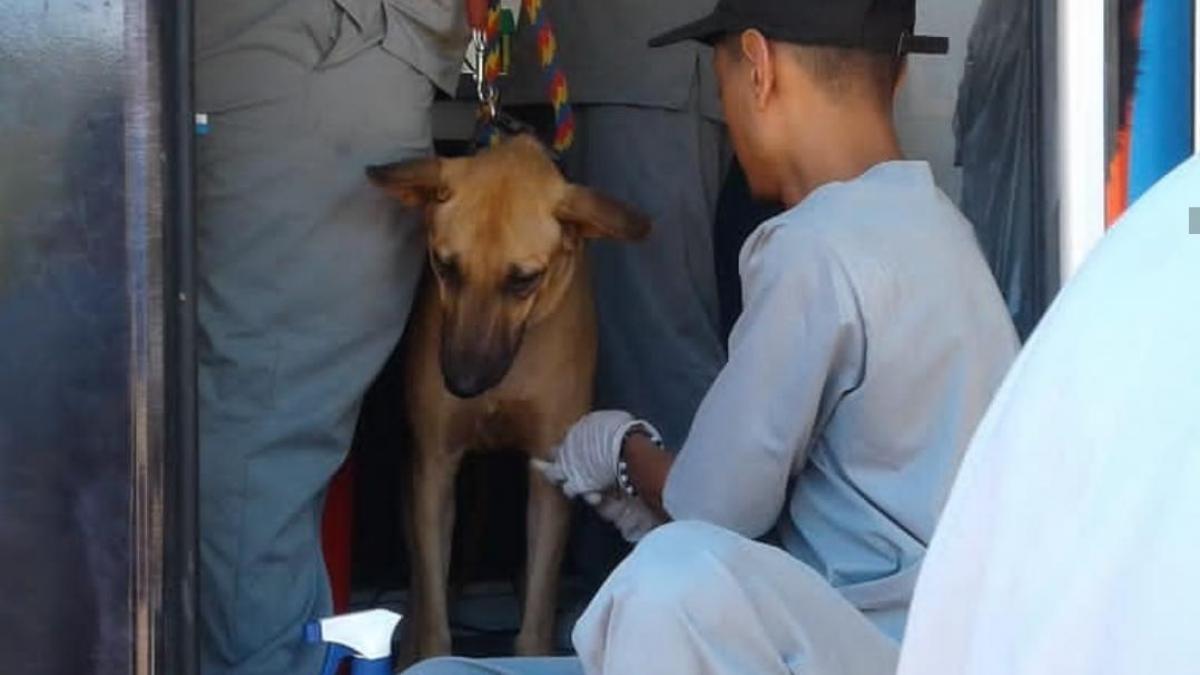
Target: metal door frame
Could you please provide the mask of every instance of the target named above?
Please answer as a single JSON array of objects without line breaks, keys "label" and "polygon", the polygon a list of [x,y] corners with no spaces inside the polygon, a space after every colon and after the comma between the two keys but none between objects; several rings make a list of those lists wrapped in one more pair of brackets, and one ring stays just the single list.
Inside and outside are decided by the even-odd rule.
[{"label": "metal door frame", "polygon": [[195,244],[193,185],[192,0],[126,0],[125,55],[126,59],[125,134],[127,244],[130,257],[129,293],[132,308],[131,353],[131,399],[133,434],[133,618],[132,670],[137,675],[194,675],[198,670],[196,609],[197,589],[197,464],[194,272]]},{"label": "metal door frame", "polygon": [[1058,4],[1057,27],[1057,133],[1059,138],[1058,179],[1061,190],[1059,255],[1062,283],[1070,278],[1103,235],[1105,221],[1106,119],[1108,87],[1107,45],[1114,2],[1105,0],[1097,7],[1097,0],[1060,0]]}]

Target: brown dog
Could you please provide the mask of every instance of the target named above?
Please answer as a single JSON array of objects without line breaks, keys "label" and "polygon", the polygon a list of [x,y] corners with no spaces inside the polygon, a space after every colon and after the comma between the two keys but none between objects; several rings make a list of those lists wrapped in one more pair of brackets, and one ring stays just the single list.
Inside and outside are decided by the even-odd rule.
[{"label": "brown dog", "polygon": [[[433,282],[422,293],[408,328],[405,366],[407,410],[415,435],[408,521],[413,574],[413,646],[421,659],[450,652],[446,591],[454,513],[454,482],[465,451],[517,448],[546,459],[571,425],[590,410],[596,353],[595,317],[583,243],[587,238],[640,239],[650,231],[648,219],[587,189],[566,183],[538,141],[524,135],[467,159],[429,159],[368,169],[371,180],[407,205],[425,207]],[[569,506],[560,491],[531,470],[527,519],[527,560],[524,613],[515,651],[523,655],[548,653],[552,646],[558,577],[568,528]]]}]

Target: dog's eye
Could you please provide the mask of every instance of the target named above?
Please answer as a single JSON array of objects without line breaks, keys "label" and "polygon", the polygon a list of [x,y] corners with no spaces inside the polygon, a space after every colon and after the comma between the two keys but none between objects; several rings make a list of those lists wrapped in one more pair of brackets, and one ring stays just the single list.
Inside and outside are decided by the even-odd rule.
[{"label": "dog's eye", "polygon": [[542,280],[545,272],[540,270],[532,272],[513,271],[506,281],[506,290],[511,294],[518,297],[526,297],[534,291]]},{"label": "dog's eye", "polygon": [[431,259],[433,268],[436,275],[444,281],[452,284],[457,283],[461,280],[461,276],[457,261],[452,258],[444,258],[434,254]]}]

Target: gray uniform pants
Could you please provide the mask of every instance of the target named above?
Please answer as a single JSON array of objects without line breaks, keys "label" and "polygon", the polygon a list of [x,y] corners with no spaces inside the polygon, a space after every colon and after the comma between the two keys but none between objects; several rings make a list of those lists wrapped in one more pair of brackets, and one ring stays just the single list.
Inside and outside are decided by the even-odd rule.
[{"label": "gray uniform pants", "polygon": [[467,660],[445,659],[429,661],[409,669],[405,675],[620,675],[635,673],[661,673],[667,675],[891,675],[895,671],[899,647],[819,575],[781,549],[761,544],[708,524],[688,522],[667,524],[649,535],[607,581],[575,627],[574,642],[580,658]]},{"label": "gray uniform pants", "polygon": [[363,394],[402,333],[421,266],[424,244],[418,225],[365,182],[363,168],[369,164],[414,157],[430,152],[431,83],[405,63],[374,47],[335,67],[321,69],[284,58],[266,48],[223,54],[217,62],[197,61],[200,97],[218,100],[229,89],[270,92],[251,104],[209,111],[212,131],[199,141],[200,401],[200,613],[203,675],[315,675],[325,649],[299,645],[303,623],[331,612],[331,600],[319,542],[319,528],[326,485],[347,454]]},{"label": "gray uniform pants", "polygon": [[[577,127],[576,145],[563,158],[567,177],[634,206],[652,218],[654,226],[647,240],[639,243],[598,241],[590,243],[591,265],[598,318],[599,344],[595,408],[626,410],[657,425],[670,448],[682,445],[697,407],[726,359],[721,339],[713,246],[713,221],[729,152],[723,125],[701,115],[695,102],[683,110],[617,105],[576,105]],[[588,582],[597,587],[626,550],[616,530],[586,509],[573,542],[574,556]]]},{"label": "gray uniform pants", "polygon": [[672,447],[680,447],[697,407],[725,360],[719,329],[719,311],[713,253],[713,221],[728,154],[723,126],[702,116],[694,105],[683,111],[616,105],[577,105],[578,131],[576,145],[564,158],[567,176],[638,208],[653,219],[653,229],[647,241],[638,244],[598,241],[590,249],[600,331],[595,407],[623,409],[654,422]]}]

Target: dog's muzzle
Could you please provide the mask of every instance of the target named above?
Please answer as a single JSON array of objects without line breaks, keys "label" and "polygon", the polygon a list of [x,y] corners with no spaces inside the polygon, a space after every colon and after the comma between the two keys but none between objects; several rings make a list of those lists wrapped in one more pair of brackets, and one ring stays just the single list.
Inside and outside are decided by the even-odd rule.
[{"label": "dog's muzzle", "polygon": [[499,385],[507,374],[511,366],[516,350],[504,350],[491,353],[463,352],[448,348],[444,346],[441,353],[441,368],[446,389],[455,396],[462,399],[476,398]]}]

